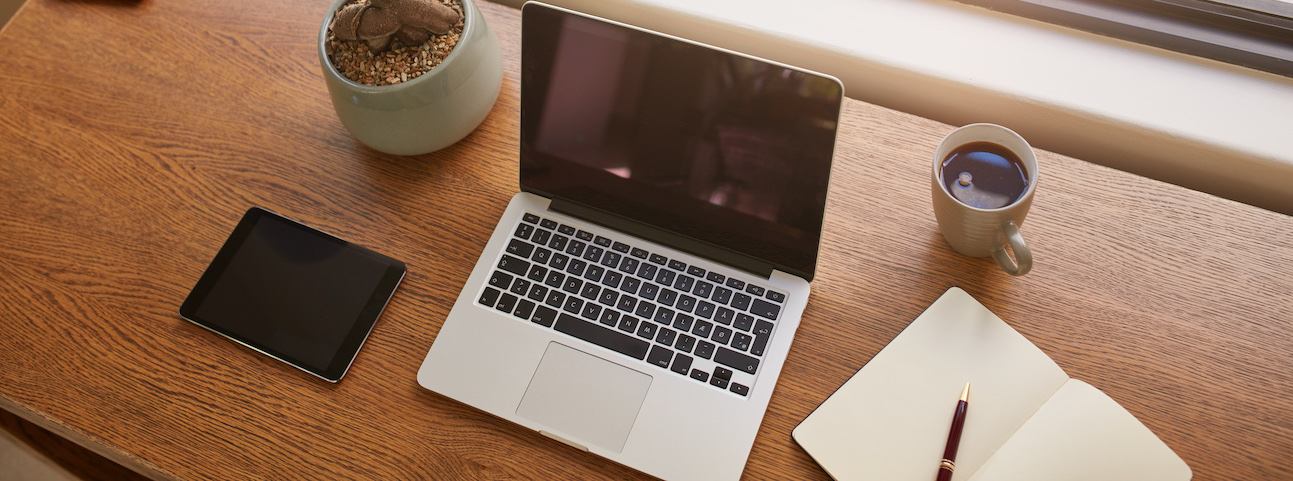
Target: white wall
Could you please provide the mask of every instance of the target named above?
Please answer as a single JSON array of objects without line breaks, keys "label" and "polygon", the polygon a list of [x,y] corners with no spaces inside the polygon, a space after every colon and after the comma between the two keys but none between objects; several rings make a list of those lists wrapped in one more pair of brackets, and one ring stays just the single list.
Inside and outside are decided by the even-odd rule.
[{"label": "white wall", "polygon": [[[761,0],[549,0],[555,4],[830,74],[844,81],[848,96],[955,125],[983,121],[1000,123],[1020,132],[1035,146],[1293,215],[1293,79],[1089,34],[943,0],[800,0],[793,2]],[[500,0],[503,4],[520,5],[520,0]]]}]

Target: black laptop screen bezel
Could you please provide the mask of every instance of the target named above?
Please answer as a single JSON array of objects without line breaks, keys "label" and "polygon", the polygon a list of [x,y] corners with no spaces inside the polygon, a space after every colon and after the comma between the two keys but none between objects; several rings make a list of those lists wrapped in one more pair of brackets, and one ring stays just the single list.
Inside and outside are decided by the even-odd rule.
[{"label": "black laptop screen bezel", "polygon": [[[685,238],[692,253],[712,259],[742,257],[751,259],[751,265],[770,266],[765,273],[746,268],[767,278],[772,268],[811,280],[815,272],[843,89],[837,79],[688,41],[531,2],[523,8],[522,43],[520,182],[522,190],[580,206],[583,212],[595,211],[621,222],[648,226],[632,231],[651,240],[650,232],[665,232],[670,239]],[[778,167],[796,169],[816,173],[797,194],[808,194],[795,223],[777,222],[621,176],[541,148],[538,141],[546,109],[555,108],[547,100],[560,38],[572,29],[587,35],[597,35],[596,30],[614,33],[601,41],[626,43],[650,49],[653,55],[689,55],[693,58],[712,58],[713,63],[736,63],[753,66],[758,75],[778,76],[802,83],[802,97],[790,97],[789,111],[812,113],[813,117],[791,119],[809,126],[810,140],[794,139],[811,144],[810,155],[777,158]],[[764,116],[773,109],[765,106]],[[648,102],[664,101],[653,97]],[[662,242],[677,248],[674,242]],[[711,255],[717,249],[723,255]]]}]

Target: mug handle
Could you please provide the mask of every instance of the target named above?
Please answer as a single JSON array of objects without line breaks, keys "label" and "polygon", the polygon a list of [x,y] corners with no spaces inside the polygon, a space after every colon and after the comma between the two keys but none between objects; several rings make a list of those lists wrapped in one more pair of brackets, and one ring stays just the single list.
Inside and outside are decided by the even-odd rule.
[{"label": "mug handle", "polygon": [[[1031,252],[1024,240],[1018,226],[1011,220],[1004,223],[997,235],[997,243],[991,252],[992,256],[1007,273],[1017,276],[1022,276],[1030,271],[1032,264],[1032,257]],[[1014,253],[1014,258],[1012,259],[1006,248],[1007,244]]]}]

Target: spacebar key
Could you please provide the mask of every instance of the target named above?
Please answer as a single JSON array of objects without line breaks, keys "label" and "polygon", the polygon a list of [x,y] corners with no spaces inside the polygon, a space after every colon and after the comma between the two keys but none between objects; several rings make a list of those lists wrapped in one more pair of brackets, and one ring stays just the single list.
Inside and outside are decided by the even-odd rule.
[{"label": "spacebar key", "polygon": [[554,329],[583,340],[621,353],[640,360],[644,359],[650,346],[648,342],[598,325],[567,314],[561,314],[554,325]]}]

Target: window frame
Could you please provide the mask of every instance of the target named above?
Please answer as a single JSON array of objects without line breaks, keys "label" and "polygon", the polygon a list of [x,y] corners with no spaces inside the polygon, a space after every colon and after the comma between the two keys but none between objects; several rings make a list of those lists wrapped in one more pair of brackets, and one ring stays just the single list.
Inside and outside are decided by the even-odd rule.
[{"label": "window frame", "polygon": [[[1225,0],[1228,4],[1205,0],[956,0],[963,3],[1054,24],[1268,72],[1287,77],[1293,77],[1293,19],[1281,15],[1288,4],[1280,4],[1272,0]],[[1239,7],[1234,4],[1245,4],[1275,12],[1271,13]]]}]

